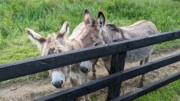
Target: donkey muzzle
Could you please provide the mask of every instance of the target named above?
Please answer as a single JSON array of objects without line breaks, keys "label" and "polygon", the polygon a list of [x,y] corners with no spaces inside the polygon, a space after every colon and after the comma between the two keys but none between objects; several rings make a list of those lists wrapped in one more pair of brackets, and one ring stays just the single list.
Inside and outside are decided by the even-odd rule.
[{"label": "donkey muzzle", "polygon": [[91,61],[88,60],[88,61],[81,62],[80,64],[80,68],[83,73],[86,73],[90,71],[92,67],[92,65]]}]

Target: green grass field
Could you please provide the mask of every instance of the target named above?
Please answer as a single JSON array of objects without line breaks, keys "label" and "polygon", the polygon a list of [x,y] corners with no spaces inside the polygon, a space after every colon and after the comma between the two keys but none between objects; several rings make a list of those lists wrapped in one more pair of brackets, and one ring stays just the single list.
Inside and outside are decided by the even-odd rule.
[{"label": "green grass field", "polygon": [[138,101],[179,101],[180,97],[180,87],[179,89],[180,85],[180,80],[176,81],[172,83],[170,83],[170,84],[159,89],[152,92],[137,99],[135,100]]},{"label": "green grass field", "polygon": [[[131,24],[136,21],[144,19],[149,20],[156,24],[159,32],[166,32],[180,29],[180,0],[110,0],[112,1],[106,0],[93,0],[95,1],[87,0],[83,1],[83,0],[26,0],[0,0],[0,64],[21,60],[32,57],[36,57],[40,54],[36,46],[31,43],[28,39],[24,31],[26,27],[30,27],[44,36],[46,36],[50,33],[59,31],[60,26],[62,25],[65,20],[69,21],[71,25],[70,27],[71,31],[83,20],[83,11],[86,7],[90,11],[93,17],[96,17],[99,10],[104,11],[107,21],[118,25],[123,26]],[[177,98],[180,94],[179,90],[180,90],[179,86],[180,82],[178,81],[168,86],[156,91],[149,94],[139,99],[139,100],[146,101],[146,100],[151,101],[151,100],[158,101],[167,101],[166,97],[168,98],[172,98],[172,101],[176,101]],[[157,53],[176,49],[180,47],[180,39],[168,42],[161,44],[156,45],[155,52],[153,53]],[[40,79],[46,77],[47,77],[47,72],[43,72],[32,76],[28,76],[21,78],[15,80],[17,81],[36,79]],[[162,99],[159,99],[158,96],[161,92],[165,92],[165,94],[162,94]],[[175,88],[170,87],[173,85]],[[176,94],[178,96],[172,96]],[[177,92],[173,90],[177,90]]]}]

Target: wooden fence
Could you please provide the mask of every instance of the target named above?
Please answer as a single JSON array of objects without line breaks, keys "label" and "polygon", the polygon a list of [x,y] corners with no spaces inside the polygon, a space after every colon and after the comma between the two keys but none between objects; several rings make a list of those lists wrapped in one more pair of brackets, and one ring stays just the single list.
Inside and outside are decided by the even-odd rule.
[{"label": "wooden fence", "polygon": [[116,101],[127,101],[132,100],[148,93],[152,91],[176,80],[180,78],[180,72],[169,77],[163,80],[152,83],[153,84],[146,85],[139,89],[133,92],[120,96],[120,91],[121,83],[126,80],[130,79],[137,76],[151,71],[176,62],[180,61],[180,53],[155,61],[139,66],[135,68],[124,71],[125,58],[127,51],[143,47],[160,43],[167,41],[178,39],[180,38],[180,31],[175,31],[171,32],[168,32],[154,35],[144,38],[135,39],[131,40],[126,40],[122,42],[116,42],[104,45],[87,48],[72,51],[64,53],[56,54],[34,58],[28,59],[21,61],[5,64],[0,64],[0,81],[8,80],[11,79],[40,72],[42,71],[49,70],[55,68],[73,64],[88,60],[102,57],[112,55],[112,60],[110,74],[108,76],[85,83],[79,86],[73,87],[69,89],[49,95],[35,100],[40,101],[70,101],[81,96],[94,92],[103,88],[108,87],[108,91],[107,100]]}]

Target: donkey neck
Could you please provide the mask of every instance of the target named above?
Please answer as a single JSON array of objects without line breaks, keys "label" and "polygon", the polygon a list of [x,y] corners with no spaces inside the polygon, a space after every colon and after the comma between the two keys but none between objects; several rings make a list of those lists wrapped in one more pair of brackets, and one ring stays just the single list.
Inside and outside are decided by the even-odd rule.
[{"label": "donkey neck", "polygon": [[114,41],[115,40],[116,40],[120,39],[125,38],[124,34],[122,29],[117,27],[116,25],[112,24],[108,24],[103,28],[102,35],[105,43],[110,43]]},{"label": "donkey neck", "polygon": [[[68,48],[68,51],[74,50],[82,48],[80,44],[77,40],[68,39],[65,43],[67,48]],[[79,64],[72,64],[71,67],[71,72],[78,73],[80,71],[79,66]]]},{"label": "donkey neck", "polygon": [[66,45],[69,50],[70,52],[70,50],[74,50],[82,48],[82,47],[81,43],[77,40],[73,39],[69,39],[66,41]]}]

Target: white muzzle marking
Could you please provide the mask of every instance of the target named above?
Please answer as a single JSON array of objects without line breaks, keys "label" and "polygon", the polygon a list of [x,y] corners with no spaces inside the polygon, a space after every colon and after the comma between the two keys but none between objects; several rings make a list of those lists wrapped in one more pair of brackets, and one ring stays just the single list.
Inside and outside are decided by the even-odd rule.
[{"label": "white muzzle marking", "polygon": [[65,75],[64,77],[63,73],[55,71],[53,71],[52,74],[52,82],[54,83],[58,82],[63,81],[64,84],[65,82]]},{"label": "white muzzle marking", "polygon": [[80,67],[86,68],[90,71],[92,68],[92,63],[88,60],[89,61],[85,61],[80,63]]}]

